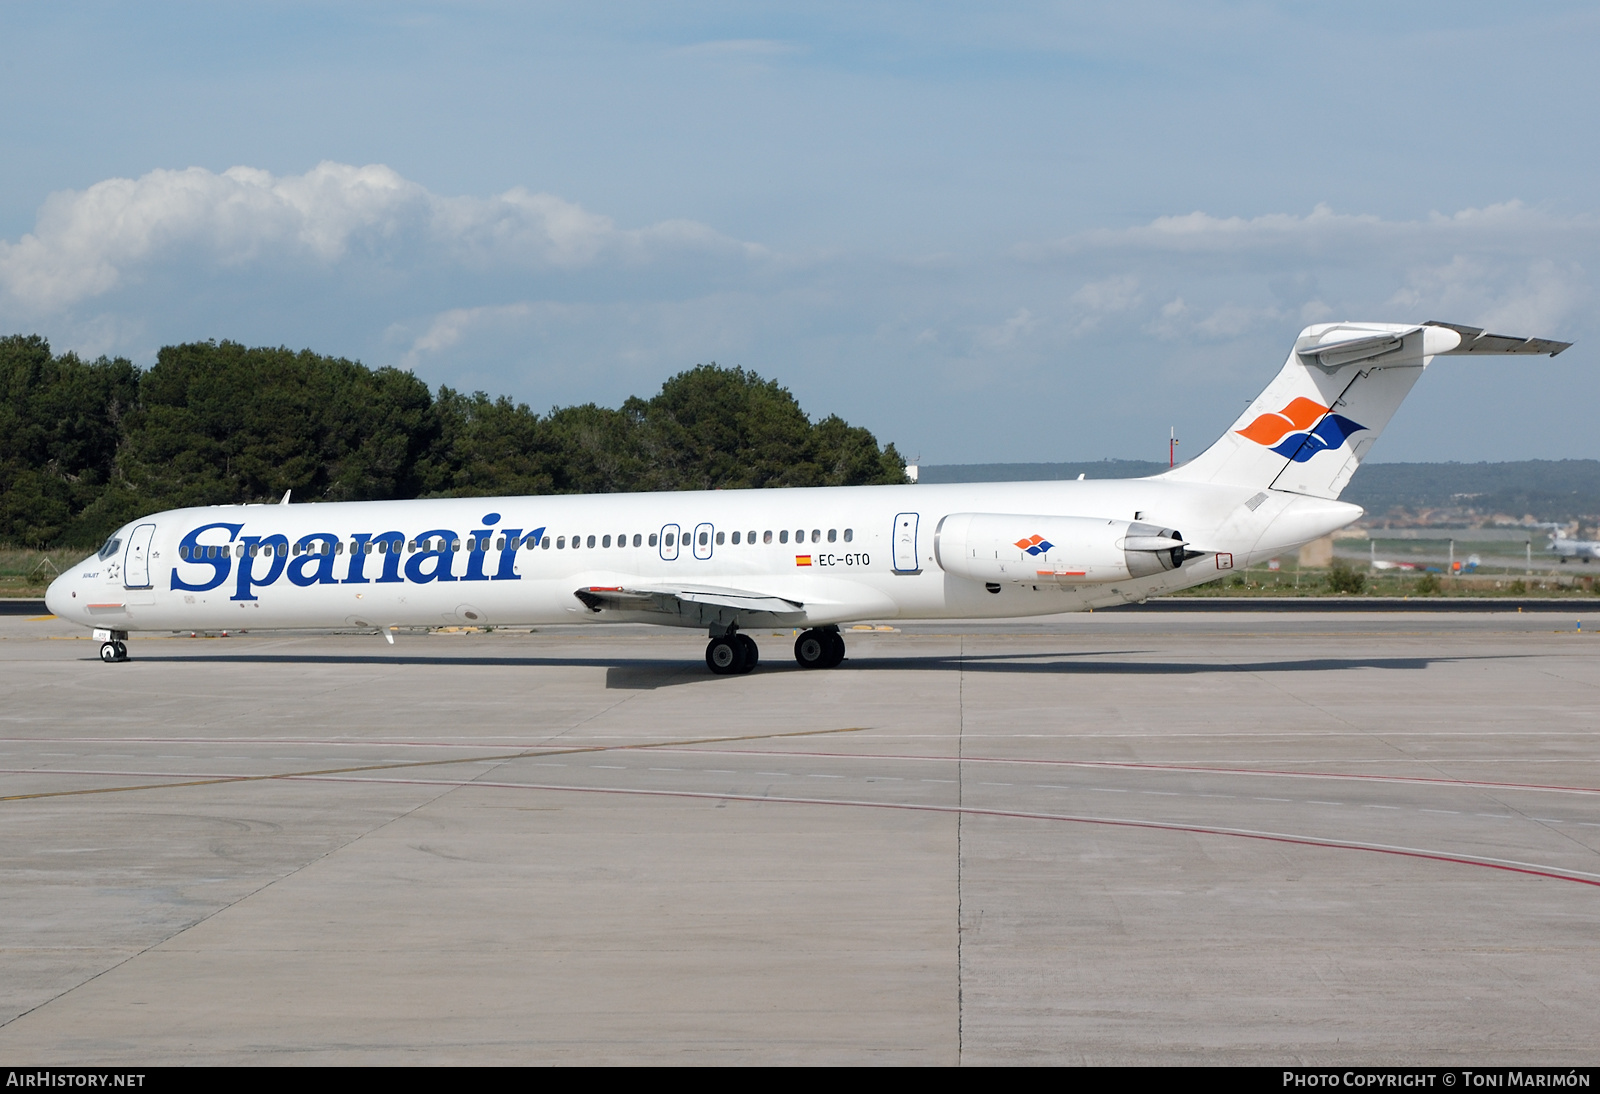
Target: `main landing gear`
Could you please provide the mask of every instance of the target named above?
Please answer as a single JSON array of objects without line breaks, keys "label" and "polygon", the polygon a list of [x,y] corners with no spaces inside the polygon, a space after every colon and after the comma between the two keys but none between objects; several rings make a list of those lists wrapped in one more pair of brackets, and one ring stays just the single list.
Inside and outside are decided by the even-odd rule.
[{"label": "main landing gear", "polygon": [[801,667],[809,669],[837,667],[845,658],[845,643],[836,625],[805,630],[796,640],[794,648],[796,660]]},{"label": "main landing gear", "polygon": [[[735,629],[713,637],[706,648],[706,662],[709,669],[718,676],[748,673],[759,663],[759,652],[755,641]],[[800,634],[794,645],[795,659],[803,669],[837,667],[845,658],[845,643],[836,625],[805,630]]]},{"label": "main landing gear", "polygon": [[706,658],[707,665],[714,674],[726,675],[747,673],[754,669],[759,661],[759,650],[754,640],[739,632],[734,631],[712,638],[707,647]]}]

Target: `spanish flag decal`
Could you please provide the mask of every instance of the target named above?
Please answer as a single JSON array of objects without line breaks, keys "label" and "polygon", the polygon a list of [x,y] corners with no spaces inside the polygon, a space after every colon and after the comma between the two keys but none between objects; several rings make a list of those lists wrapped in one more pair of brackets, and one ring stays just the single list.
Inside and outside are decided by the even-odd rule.
[{"label": "spanish flag decal", "polygon": [[812,555],[797,555],[795,558],[796,565],[800,567],[808,567],[812,566]]}]

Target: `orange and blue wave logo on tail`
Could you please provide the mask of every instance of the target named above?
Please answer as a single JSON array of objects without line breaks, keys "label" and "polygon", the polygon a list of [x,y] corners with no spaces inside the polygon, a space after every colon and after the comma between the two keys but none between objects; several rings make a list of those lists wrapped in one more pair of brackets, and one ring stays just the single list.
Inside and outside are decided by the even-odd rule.
[{"label": "orange and blue wave logo on tail", "polygon": [[1305,397],[1296,397],[1279,412],[1262,414],[1246,427],[1235,432],[1246,438],[1296,462],[1305,462],[1321,450],[1341,447],[1350,436],[1367,428],[1342,415],[1330,413],[1330,408]]},{"label": "orange and blue wave logo on tail", "polygon": [[1015,546],[1021,549],[1030,556],[1037,556],[1047,552],[1055,545],[1036,534],[1015,542]]}]

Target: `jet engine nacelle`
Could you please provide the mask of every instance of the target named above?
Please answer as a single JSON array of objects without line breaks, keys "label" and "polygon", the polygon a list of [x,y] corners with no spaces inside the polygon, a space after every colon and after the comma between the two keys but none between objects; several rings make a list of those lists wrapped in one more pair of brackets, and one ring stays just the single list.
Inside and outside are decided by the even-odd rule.
[{"label": "jet engine nacelle", "polygon": [[1048,581],[1066,584],[1093,584],[1143,577],[1174,569],[1191,556],[1179,531],[1147,523],[1079,517],[968,513],[946,515],[939,523],[934,536],[935,557],[944,572],[975,581],[1032,584]]}]

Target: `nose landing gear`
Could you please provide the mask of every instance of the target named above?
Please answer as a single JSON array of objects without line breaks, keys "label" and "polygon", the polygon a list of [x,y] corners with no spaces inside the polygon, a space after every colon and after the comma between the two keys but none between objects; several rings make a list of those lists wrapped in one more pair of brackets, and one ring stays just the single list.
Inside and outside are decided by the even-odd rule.
[{"label": "nose landing gear", "polygon": [[102,641],[99,651],[100,659],[106,663],[124,662],[129,659],[126,643],[127,631],[97,628],[93,632],[93,638]]},{"label": "nose landing gear", "polygon": [[837,667],[845,658],[845,643],[836,625],[804,631],[796,640],[794,650],[797,663],[804,669]]},{"label": "nose landing gear", "polygon": [[747,673],[754,669],[759,661],[759,650],[753,639],[736,631],[711,638],[706,651],[706,661],[713,674],[724,675]]}]

